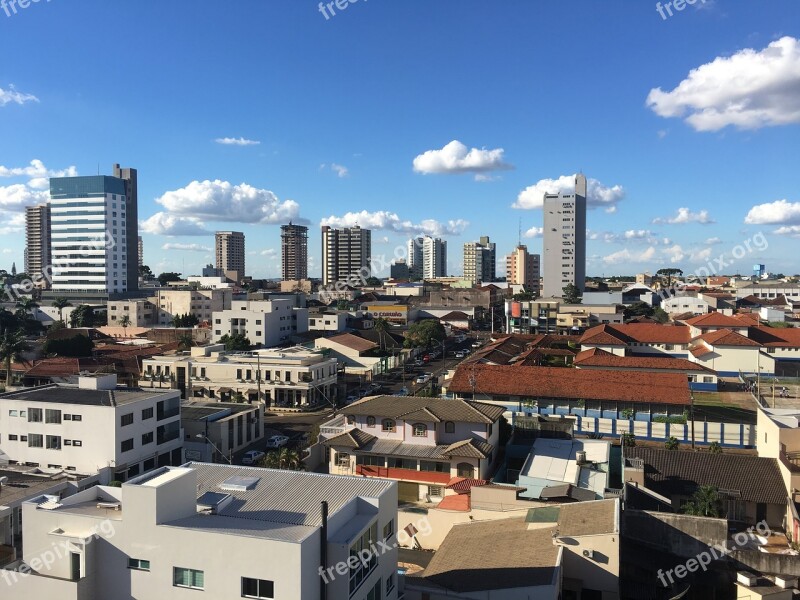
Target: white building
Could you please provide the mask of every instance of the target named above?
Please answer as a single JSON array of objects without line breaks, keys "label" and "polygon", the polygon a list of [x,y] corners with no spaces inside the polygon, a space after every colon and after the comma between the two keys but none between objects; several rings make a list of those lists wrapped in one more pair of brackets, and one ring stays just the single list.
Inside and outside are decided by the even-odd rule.
[{"label": "white building", "polygon": [[463,274],[464,278],[474,284],[481,282],[492,282],[496,277],[496,247],[495,243],[491,242],[489,236],[482,236],[478,242],[469,242],[464,244],[463,255]]},{"label": "white building", "polygon": [[214,289],[182,290],[162,289],[158,290],[154,301],[158,310],[158,325],[165,326],[171,326],[174,318],[179,315],[193,315],[201,322],[211,323],[214,312],[230,309],[232,301],[232,289],[228,288]]},{"label": "white building", "polygon": [[586,213],[587,179],[582,173],[575,176],[575,194],[545,194],[543,202],[543,253],[544,267],[542,296],[562,296],[564,287],[571,284],[583,291],[585,283],[586,248]]},{"label": "white building", "polygon": [[108,322],[109,326],[120,326],[123,317],[127,316],[130,322],[128,327],[148,327],[156,324],[157,320],[158,310],[152,301],[147,299],[132,299],[130,300],[121,300],[109,301],[107,305]]},{"label": "white building", "polygon": [[347,328],[347,324],[350,314],[343,311],[337,312],[330,312],[310,314],[308,320],[308,331],[344,332]]},{"label": "white building", "polygon": [[678,314],[691,313],[695,315],[705,314],[709,312],[709,304],[704,299],[697,297],[682,295],[676,295],[663,300],[660,307],[669,314]]},{"label": "white building", "polygon": [[128,291],[128,251],[126,201],[126,181],[117,177],[101,176],[51,178],[49,203],[51,216],[51,257],[53,261],[53,283],[51,287],[53,291],[116,293]]},{"label": "white building", "polygon": [[218,289],[233,288],[233,284],[228,281],[225,277],[217,276],[189,276],[186,281],[190,284],[195,284],[202,289]]},{"label": "white building", "polygon": [[4,600],[61,599],[167,600],[202,597],[224,600],[247,598],[300,600],[363,598],[396,600],[398,592],[396,536],[397,484],[382,480],[193,463],[181,467],[161,469],[128,482],[120,488],[97,486],[54,503],[44,496],[23,504],[24,565],[37,567],[29,578],[12,571],[0,571],[0,577],[13,582],[3,593]]},{"label": "white building", "polygon": [[180,397],[177,390],[147,390],[117,387],[116,375],[100,375],[93,377],[79,377],[79,385],[56,384],[25,389],[0,395],[0,447],[11,463],[38,467],[44,470],[73,472],[84,474],[100,473],[102,481],[123,480],[158,467],[182,462],[182,441],[180,417]]},{"label": "white building", "polygon": [[252,344],[267,347],[275,346],[288,342],[294,334],[308,332],[308,309],[296,307],[294,301],[287,299],[278,299],[274,300],[233,301],[229,310],[224,310],[213,313],[213,342],[218,342],[225,335],[244,334]]}]

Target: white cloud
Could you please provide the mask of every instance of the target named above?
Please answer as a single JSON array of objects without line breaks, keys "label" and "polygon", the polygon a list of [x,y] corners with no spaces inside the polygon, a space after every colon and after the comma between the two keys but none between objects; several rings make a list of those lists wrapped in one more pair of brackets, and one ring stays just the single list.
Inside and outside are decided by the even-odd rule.
[{"label": "white cloud", "polygon": [[347,177],[349,174],[349,170],[345,166],[334,163],[331,163],[331,169],[336,173],[338,177],[343,178]]},{"label": "white cloud", "polygon": [[707,210],[701,210],[698,212],[694,212],[687,208],[683,207],[678,209],[675,215],[671,217],[660,217],[653,219],[652,224],[678,224],[697,223],[706,225],[709,224],[713,224],[715,221],[711,219]]},{"label": "white cloud", "polygon": [[73,177],[79,175],[75,166],[70,166],[65,169],[59,170],[48,169],[40,159],[33,159],[28,166],[22,167],[7,167],[0,164],[0,177],[6,178],[23,177],[27,177],[37,182],[37,185],[33,185],[29,182],[30,187],[41,187],[40,180],[46,180],[51,177]]},{"label": "white cloud", "polygon": [[277,257],[278,253],[276,249],[274,249],[270,248],[270,249],[261,250],[260,255],[268,257]]},{"label": "white cloud", "polygon": [[157,199],[157,203],[163,206],[170,217],[188,219],[196,223],[201,220],[229,222],[271,224],[292,221],[299,222],[299,205],[293,200],[280,201],[273,192],[256,188],[245,183],[234,185],[226,181],[217,180],[213,181],[206,180],[201,182],[195,181],[180,189],[167,192]]},{"label": "white cloud", "polygon": [[625,231],[623,235],[624,239],[628,240],[641,239],[646,239],[652,236],[651,230],[640,229],[642,230],[629,230]]},{"label": "white cloud", "polygon": [[800,224],[800,202],[790,202],[784,199],[768,203],[766,203],[754,206],[750,209],[744,220],[745,224],[791,224],[796,223]]},{"label": "white cloud", "polygon": [[711,237],[706,239],[705,242],[706,245],[710,246],[714,245],[719,244],[722,242],[721,238],[714,236],[716,237]]},{"label": "white cloud", "polygon": [[237,138],[226,137],[214,139],[217,144],[225,145],[246,146],[259,145],[262,143],[257,140],[253,140],[241,137]]},{"label": "white cloud", "polygon": [[172,215],[165,212],[158,212],[145,220],[140,222],[139,227],[142,232],[158,235],[175,236],[188,236],[209,235],[212,233],[206,229],[201,221],[195,218]]},{"label": "white cloud", "polygon": [[458,140],[453,140],[442,148],[437,150],[429,150],[415,157],[413,161],[413,168],[415,172],[426,174],[460,174],[469,173],[476,174],[476,180],[485,181],[481,176],[494,171],[514,169],[512,165],[504,162],[503,158],[504,152],[503,148],[491,149],[469,148]]},{"label": "white cloud", "polygon": [[672,263],[676,263],[682,261],[686,257],[686,253],[680,245],[676,244],[662,251],[665,257]]},{"label": "white cloud", "polygon": [[[511,208],[520,209],[539,209],[543,206],[544,194],[575,193],[575,174],[572,175],[563,175],[556,179],[543,179],[521,191]],[[589,178],[587,182],[587,207],[603,207],[607,213],[612,213],[616,211],[616,206],[625,196],[624,188],[619,185],[607,186],[595,179]]]},{"label": "white cloud", "polygon": [[212,248],[198,244],[171,243],[167,243],[162,246],[162,250],[176,250],[181,251],[204,252],[212,252]]},{"label": "white cloud", "polygon": [[534,227],[529,228],[525,233],[524,231],[523,237],[528,238],[535,238],[542,237],[544,229],[541,227]]},{"label": "white cloud", "polygon": [[659,130],[657,133],[659,139],[664,139],[668,134],[668,130]]},{"label": "white cloud", "polygon": [[0,210],[5,211],[15,211],[23,209],[24,207],[46,202],[49,197],[49,192],[34,190],[24,184],[15,184],[10,186],[0,187]]},{"label": "white cloud", "polygon": [[335,227],[351,227],[357,225],[370,229],[379,230],[386,230],[408,234],[427,234],[432,236],[457,235],[463,232],[469,224],[468,221],[460,219],[448,221],[444,223],[431,219],[427,219],[417,223],[402,219],[395,213],[385,211],[369,212],[364,210],[359,212],[349,212],[340,217],[332,216],[322,219],[321,225]]},{"label": "white cloud", "polygon": [[15,251],[9,248],[3,248],[2,250],[2,254],[11,254]]},{"label": "white cloud", "polygon": [[604,263],[611,265],[634,263],[645,263],[651,261],[656,255],[656,249],[652,246],[640,252],[633,252],[628,248],[623,249],[603,257],[602,259]]},{"label": "white cloud", "polygon": [[792,225],[780,227],[773,232],[778,235],[784,235],[786,236],[800,238],[800,225]]},{"label": "white cloud", "polygon": [[666,92],[659,88],[652,88],[645,103],[658,115],[665,118],[676,117],[682,118],[697,131],[716,131],[730,125],[743,129],[756,129],[767,126],[777,126],[800,122],[800,43],[796,38],[785,36],[759,51],[750,48],[741,50],[728,57],[719,57],[690,71],[689,75],[671,91]]},{"label": "white cloud", "polygon": [[28,102],[39,102],[39,99],[35,95],[24,93],[17,91],[13,85],[9,85],[7,91],[0,87],[0,107],[4,106],[11,103],[22,105]]}]

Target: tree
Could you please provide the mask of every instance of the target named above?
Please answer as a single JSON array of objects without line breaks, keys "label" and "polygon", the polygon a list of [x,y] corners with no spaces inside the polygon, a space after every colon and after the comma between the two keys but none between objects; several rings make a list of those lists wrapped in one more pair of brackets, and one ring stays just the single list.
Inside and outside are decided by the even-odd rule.
[{"label": "tree", "polygon": [[669,321],[669,314],[660,307],[655,307],[653,313],[652,318],[659,323],[663,324]]},{"label": "tree", "polygon": [[414,324],[409,327],[407,331],[404,346],[408,347],[429,348],[435,343],[439,343],[446,338],[446,332],[443,325],[437,319],[427,319]]},{"label": "tree", "polygon": [[269,468],[287,470],[301,470],[303,465],[302,460],[297,450],[284,447],[277,451],[269,452],[262,458],[259,466]]},{"label": "tree", "polygon": [[684,513],[688,515],[706,517],[719,518],[723,516],[723,502],[717,487],[709,485],[703,485],[698,488],[693,495],[691,500],[684,505]]},{"label": "tree", "polygon": [[94,310],[90,305],[80,304],[70,313],[70,326],[74,328],[92,327],[95,323],[95,315]]},{"label": "tree", "polygon": [[635,435],[630,432],[626,432],[621,435],[620,440],[623,447],[636,447],[636,442]]},{"label": "tree", "polygon": [[0,335],[1,335],[7,332],[17,331],[21,326],[21,322],[17,315],[9,311],[4,308],[0,308]]},{"label": "tree", "polygon": [[7,390],[11,383],[11,365],[12,361],[24,361],[24,353],[30,351],[31,348],[21,331],[7,331],[0,338],[0,357],[3,361],[6,373],[6,379],[5,386]]},{"label": "tree", "polygon": [[197,316],[190,313],[184,315],[178,314],[173,317],[171,324],[176,328],[180,328],[193,327],[199,324],[199,320]]},{"label": "tree", "polygon": [[389,322],[384,318],[377,318],[374,322],[373,328],[378,335],[379,339],[379,346],[381,351],[385,350],[385,338],[386,334],[390,327]]},{"label": "tree", "polygon": [[378,278],[373,276],[369,277],[365,280],[366,286],[373,287],[377,287],[381,286],[383,282]]},{"label": "tree", "polygon": [[194,342],[193,337],[191,333],[185,333],[177,337],[177,341],[179,342],[179,350],[185,350],[191,348]]},{"label": "tree", "polygon": [[145,265],[139,266],[139,275],[143,280],[148,281],[153,279],[154,275],[151,270],[149,266]]},{"label": "tree", "polygon": [[673,436],[670,436],[665,442],[665,448],[668,450],[675,450],[679,449],[680,445],[679,440]]},{"label": "tree", "polygon": [[219,342],[225,345],[226,351],[246,351],[251,349],[252,345],[249,339],[243,334],[238,333],[233,335],[225,334],[220,338]]},{"label": "tree", "polygon": [[662,277],[662,278],[666,277],[667,281],[666,287],[671,287],[672,281],[675,276],[683,276],[683,270],[676,268],[662,268],[657,271],[655,275]]},{"label": "tree", "polygon": [[119,321],[119,325],[123,328],[123,336],[127,338],[127,332],[126,334],[127,327],[131,326],[131,321],[130,316],[126,314],[121,317]]},{"label": "tree", "polygon": [[182,280],[181,274],[174,272],[165,272],[160,274],[157,278],[162,286],[166,286],[170,282],[174,282]]},{"label": "tree", "polygon": [[715,441],[710,444],[708,449],[709,453],[714,454],[721,454],[722,452],[722,448],[720,444],[720,443]]},{"label": "tree", "polygon": [[50,339],[46,341],[43,347],[43,352],[47,355],[54,355],[66,357],[86,357],[91,356],[94,344],[88,337],[81,335],[76,335],[70,338],[54,339]]},{"label": "tree", "polygon": [[566,304],[580,304],[582,294],[578,287],[573,284],[569,284],[562,288],[563,292],[562,298]]},{"label": "tree", "polygon": [[22,297],[18,299],[16,304],[18,316],[24,321],[32,314],[39,305],[31,298]]},{"label": "tree", "polygon": [[61,321],[64,322],[63,311],[64,308],[72,306],[72,304],[67,298],[63,297],[57,297],[52,301],[52,306],[59,310],[59,316]]},{"label": "tree", "polygon": [[246,400],[244,396],[241,392],[235,392],[231,397],[231,401],[235,403],[244,403]]},{"label": "tree", "polygon": [[535,295],[531,292],[527,290],[524,291],[516,294],[515,293],[512,297],[513,300],[522,302],[527,301],[531,301],[535,299]]}]

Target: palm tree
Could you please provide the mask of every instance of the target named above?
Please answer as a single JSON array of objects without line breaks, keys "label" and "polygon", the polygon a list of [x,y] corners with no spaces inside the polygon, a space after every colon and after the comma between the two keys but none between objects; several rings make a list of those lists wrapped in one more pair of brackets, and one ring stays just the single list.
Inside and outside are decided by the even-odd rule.
[{"label": "palm tree", "polygon": [[39,305],[31,298],[21,298],[17,300],[16,306],[17,308],[17,313],[23,320],[27,319],[28,314],[32,314],[35,318],[35,310]]},{"label": "palm tree", "polygon": [[389,329],[389,325],[388,321],[384,317],[375,319],[373,327],[378,334],[379,338],[379,343],[380,349],[382,352],[385,348],[385,339],[386,333]]},{"label": "palm tree", "polygon": [[119,324],[123,329],[123,337],[127,337],[126,331],[129,326],[131,325],[131,320],[128,314],[124,315],[120,318]]},{"label": "palm tree", "polygon": [[0,338],[0,360],[3,360],[6,373],[6,379],[5,386],[7,390],[11,383],[11,365],[12,361],[25,361],[23,354],[31,349],[24,335],[21,331],[16,331],[10,332],[6,331]]},{"label": "palm tree", "polygon": [[71,302],[65,297],[56,297],[51,305],[59,310],[60,320],[64,323],[63,313],[63,309],[67,307],[72,306]]},{"label": "palm tree", "polygon": [[0,308],[0,335],[18,330],[20,328],[21,324],[19,317],[10,311],[4,308]]},{"label": "palm tree", "polygon": [[288,470],[300,470],[302,467],[302,460],[297,450],[284,447],[277,451],[269,452],[261,461],[260,467]]},{"label": "palm tree", "polygon": [[186,333],[178,336],[177,340],[179,343],[179,349],[185,350],[189,348],[193,345],[193,337],[191,333]]},{"label": "palm tree", "polygon": [[684,513],[688,515],[718,518],[723,517],[723,502],[718,489],[714,486],[708,485],[704,485],[697,488],[691,499],[684,507]]}]

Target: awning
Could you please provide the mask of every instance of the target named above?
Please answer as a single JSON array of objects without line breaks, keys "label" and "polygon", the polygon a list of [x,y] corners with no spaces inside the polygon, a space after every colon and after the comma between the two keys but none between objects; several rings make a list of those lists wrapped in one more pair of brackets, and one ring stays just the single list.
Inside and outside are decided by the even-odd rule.
[{"label": "awning", "polygon": [[228,393],[232,392],[232,389],[227,387],[222,387],[217,390],[220,393]]},{"label": "awning", "polygon": [[258,394],[260,393],[258,389],[255,389],[251,388],[246,391],[247,394]]}]

